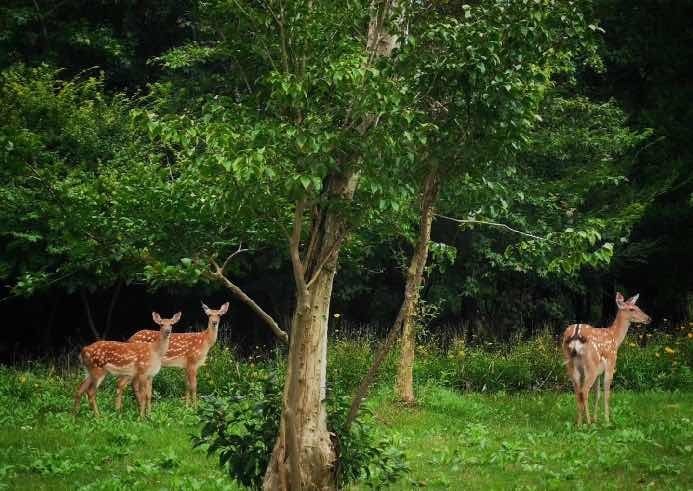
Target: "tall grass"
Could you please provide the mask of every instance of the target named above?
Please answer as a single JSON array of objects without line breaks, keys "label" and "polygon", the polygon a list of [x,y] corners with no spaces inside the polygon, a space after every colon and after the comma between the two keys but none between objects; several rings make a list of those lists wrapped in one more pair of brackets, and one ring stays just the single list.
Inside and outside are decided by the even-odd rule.
[{"label": "tall grass", "polygon": [[[506,343],[487,342],[468,344],[461,338],[453,339],[445,349],[435,342],[420,342],[417,348],[414,370],[415,384],[431,384],[460,391],[507,392],[549,390],[567,390],[569,386],[557,337],[544,333],[529,340]],[[662,334],[638,334],[629,336],[619,351],[614,386],[621,389],[642,390],[693,390],[693,330],[676,335]],[[352,390],[371,364],[376,342],[367,336],[358,338],[338,339],[330,344],[328,383]],[[395,378],[398,354],[396,350],[388,356],[381,370],[380,381],[391,383]]]}]

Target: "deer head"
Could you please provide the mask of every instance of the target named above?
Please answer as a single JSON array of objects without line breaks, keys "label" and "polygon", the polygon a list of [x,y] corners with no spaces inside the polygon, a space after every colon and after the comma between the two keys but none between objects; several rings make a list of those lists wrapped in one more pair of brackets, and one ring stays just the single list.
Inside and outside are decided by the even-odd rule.
[{"label": "deer head", "polygon": [[229,302],[226,302],[217,310],[210,309],[210,308],[202,302],[202,307],[204,312],[209,318],[208,326],[213,329],[217,329],[219,325],[221,316],[227,313],[229,306]]},{"label": "deer head", "polygon": [[174,324],[175,324],[180,320],[181,316],[180,312],[176,313],[171,319],[165,319],[160,316],[157,312],[152,312],[152,317],[155,323],[159,324],[161,329],[161,333],[165,336],[169,336],[172,330]]},{"label": "deer head", "polygon": [[619,314],[624,315],[629,322],[641,324],[649,324],[652,319],[637,306],[636,303],[639,297],[639,293],[626,300],[620,292],[617,292],[616,297],[616,303],[619,310]]}]

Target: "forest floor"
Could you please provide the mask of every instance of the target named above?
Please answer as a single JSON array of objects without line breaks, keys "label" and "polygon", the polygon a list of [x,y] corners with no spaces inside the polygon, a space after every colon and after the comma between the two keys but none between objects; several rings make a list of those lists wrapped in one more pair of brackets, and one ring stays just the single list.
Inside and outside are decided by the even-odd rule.
[{"label": "forest floor", "polygon": [[[506,395],[461,394],[435,387],[422,387],[417,406],[405,408],[391,402],[390,391],[381,391],[370,404],[384,434],[391,436],[406,453],[411,471],[391,489],[409,489],[420,486],[430,489],[693,489],[693,393],[651,392],[641,393],[617,392],[613,398],[614,423],[577,429],[573,424],[574,404],[571,394],[541,393]],[[196,431],[197,417],[177,399],[155,400],[151,420],[139,422],[131,396],[123,414],[113,412],[113,385],[109,382],[98,394],[103,417],[93,419],[84,400],[80,416],[72,417],[72,394],[78,380],[73,377],[66,379],[46,372],[18,371],[0,368],[0,489],[99,489],[104,490],[127,489],[238,489],[216,465],[216,459],[191,446],[190,435]]]}]

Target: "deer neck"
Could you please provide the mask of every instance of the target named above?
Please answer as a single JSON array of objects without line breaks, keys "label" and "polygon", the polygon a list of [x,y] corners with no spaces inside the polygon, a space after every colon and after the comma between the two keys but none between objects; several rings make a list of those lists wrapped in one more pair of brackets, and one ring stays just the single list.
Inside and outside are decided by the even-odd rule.
[{"label": "deer neck", "polygon": [[160,335],[160,340],[156,343],[154,343],[153,350],[157,356],[162,357],[164,356],[168,349],[170,341],[170,334],[166,335],[162,332]]},{"label": "deer neck", "polygon": [[623,310],[619,310],[613,323],[609,328],[612,331],[614,339],[616,342],[617,346],[620,346],[624,340],[627,334],[629,328],[630,322],[627,317]]},{"label": "deer neck", "polygon": [[210,321],[206,330],[206,337],[208,345],[210,348],[216,343],[218,335],[218,325],[217,327],[213,327],[212,323]]}]

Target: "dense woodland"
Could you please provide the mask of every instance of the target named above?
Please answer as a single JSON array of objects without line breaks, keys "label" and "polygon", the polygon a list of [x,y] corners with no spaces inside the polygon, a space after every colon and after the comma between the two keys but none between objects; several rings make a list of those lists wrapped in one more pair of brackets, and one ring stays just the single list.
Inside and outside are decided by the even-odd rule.
[{"label": "dense woodland", "polygon": [[[244,158],[271,169],[273,156],[243,154],[244,126],[223,113],[249,101],[263,110],[282,111],[271,97],[293,97],[288,81],[268,80],[262,50],[278,49],[269,31],[263,48],[240,11],[217,2],[3,2],[0,27],[2,176],[1,246],[2,316],[18,329],[3,329],[1,358],[56,351],[105,331],[117,337],[148,324],[149,310],[185,308],[187,322],[197,322],[199,297],[218,302],[230,296],[220,284],[202,275],[208,255],[225,256],[240,245],[251,250],[234,258],[232,278],[267,311],[286,326],[292,313],[294,288],[288,251],[277,223],[288,220],[292,212],[280,199],[265,202],[247,182],[259,178],[243,171]],[[397,111],[411,111],[404,123],[395,122],[374,138],[392,138],[384,133],[394,131],[397,141],[378,149],[379,173],[412,171],[390,188],[370,179],[358,189],[375,209],[358,210],[341,258],[331,307],[344,323],[366,323],[382,331],[392,322],[401,300],[406,264],[416,239],[418,189],[424,153],[457,166],[444,169],[436,212],[449,217],[497,222],[534,235],[554,237],[553,245],[494,226],[461,224],[437,216],[433,218],[431,259],[422,293],[431,330],[456,328],[502,340],[515,333],[557,328],[572,320],[606,322],[613,314],[613,290],[639,291],[660,328],[684,323],[690,315],[691,161],[691,2],[633,2],[606,0],[588,4],[592,38],[581,40],[567,67],[564,59],[552,62],[550,80],[542,81],[541,96],[513,93],[528,90],[520,73],[506,93],[513,97],[518,120],[506,119],[508,107],[467,108],[469,143],[459,144],[460,134],[432,135],[429,122],[440,116],[414,93],[468,89],[471,98],[497,75],[480,71],[473,82],[424,44],[400,50],[397,69],[409,77],[423,64],[448,73],[423,75],[403,91]],[[254,345],[271,345],[273,338],[250,308],[232,298],[233,339]],[[296,134],[292,157],[314,159],[329,144]],[[325,173],[317,170],[284,184],[319,192]],[[429,8],[464,20],[466,9],[443,2]],[[340,66],[332,60],[333,82],[320,90],[339,90]],[[495,124],[514,130],[483,134]],[[257,148],[273,148],[269,141],[254,141]],[[228,120],[226,135],[218,126]],[[488,53],[479,58],[509,55]]]},{"label": "dense woodland", "polygon": [[[395,387],[400,401],[414,403],[413,370],[417,342],[514,342],[539,333],[551,339],[572,321],[606,324],[616,313],[615,292],[640,293],[640,306],[654,318],[654,330],[671,331],[688,324],[691,313],[690,244],[693,232],[692,102],[693,1],[511,0],[456,2],[349,1],[333,3],[305,1],[10,1],[0,6],[0,276],[2,280],[0,360],[12,363],[68,353],[95,339],[125,339],[135,330],[151,326],[151,312],[182,312],[184,329],[203,325],[199,300],[214,307],[232,301],[223,336],[240,353],[280,355],[284,381],[265,382],[262,402],[276,412],[263,443],[262,484],[265,489],[335,488],[344,458],[328,422],[328,345],[342,333],[365,332],[379,344],[339,426],[347,435],[380,368],[399,339]],[[672,360],[671,372],[689,373]]]}]

